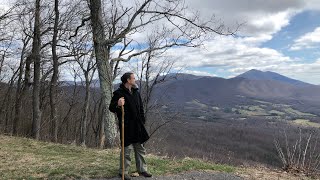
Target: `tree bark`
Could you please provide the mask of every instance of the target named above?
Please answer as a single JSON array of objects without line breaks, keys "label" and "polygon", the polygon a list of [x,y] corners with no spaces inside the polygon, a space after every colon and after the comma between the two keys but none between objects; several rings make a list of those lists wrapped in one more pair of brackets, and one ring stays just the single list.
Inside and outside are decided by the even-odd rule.
[{"label": "tree bark", "polygon": [[81,123],[81,130],[80,139],[80,143],[82,146],[86,146],[86,142],[87,126],[87,122],[89,110],[90,91],[90,84],[89,73],[87,70],[85,73],[85,78],[86,84],[85,89],[86,87],[85,100],[83,110],[82,118]]},{"label": "tree bark", "polygon": [[102,119],[105,123],[105,145],[110,148],[116,146],[116,135],[117,133],[115,119],[114,115],[108,110],[109,104],[111,100],[112,96],[113,87],[112,82],[112,67],[110,66],[109,59],[110,51],[109,53],[108,47],[105,42],[106,41],[106,37],[103,24],[101,0],[90,0],[90,4],[91,24],[93,33],[93,37],[94,47],[97,65],[100,83],[100,88],[103,102]]},{"label": "tree bark", "polygon": [[59,19],[59,11],[58,6],[59,0],[55,0],[54,4],[55,18],[53,33],[52,46],[53,74],[51,79],[50,90],[50,102],[51,112],[50,116],[51,122],[51,141],[53,142],[57,142],[58,140],[58,117],[56,104],[57,92],[58,81],[59,65],[58,58],[56,50],[57,44],[58,27]]},{"label": "tree bark", "polygon": [[34,70],[33,91],[33,112],[32,133],[32,137],[38,140],[40,137],[40,129],[41,119],[40,98],[40,73],[41,69],[40,54],[41,45],[40,32],[40,0],[36,0],[35,5],[35,16],[34,27],[33,38],[32,53],[32,57],[34,64]]},{"label": "tree bark", "polygon": [[[5,126],[4,131],[6,133],[13,132],[9,130],[9,121],[11,117],[9,117],[11,113],[10,111],[12,111],[12,94],[11,92],[13,91],[15,79],[16,79],[16,74],[17,76],[18,71],[15,71],[11,78],[9,82],[9,86],[6,92],[5,97],[0,108],[1,110],[4,109],[5,116],[4,118],[5,122]],[[2,111],[0,111],[0,117],[1,115]]]},{"label": "tree bark", "polygon": [[15,114],[12,127],[12,133],[13,135],[17,135],[18,134],[17,130],[19,121],[20,121],[21,106],[22,102],[22,98],[24,98],[25,92],[27,92],[22,89],[22,83],[24,68],[24,57],[27,45],[30,39],[30,38],[26,36],[23,40],[23,47],[21,53],[20,59],[19,74],[17,85],[15,101]]}]

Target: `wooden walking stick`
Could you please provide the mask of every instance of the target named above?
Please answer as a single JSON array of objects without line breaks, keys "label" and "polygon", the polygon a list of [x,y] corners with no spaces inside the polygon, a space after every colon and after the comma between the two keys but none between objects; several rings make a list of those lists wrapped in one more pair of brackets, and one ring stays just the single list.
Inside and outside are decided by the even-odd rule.
[{"label": "wooden walking stick", "polygon": [[122,180],[124,180],[124,167],[125,169],[124,164],[124,107],[123,105],[121,106],[122,112]]}]

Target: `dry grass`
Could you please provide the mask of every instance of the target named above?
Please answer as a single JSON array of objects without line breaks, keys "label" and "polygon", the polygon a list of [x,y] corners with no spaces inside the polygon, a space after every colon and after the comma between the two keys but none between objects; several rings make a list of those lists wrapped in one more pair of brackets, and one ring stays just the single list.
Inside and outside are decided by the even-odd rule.
[{"label": "dry grass", "polygon": [[[45,142],[41,142],[25,138],[12,137],[0,135],[0,179],[70,179],[79,178],[83,179],[96,178],[105,178],[117,176],[118,172],[118,164],[119,150],[117,149],[101,150],[68,145],[57,144]],[[155,156],[151,155],[147,155],[147,161],[150,172],[156,175],[170,174],[175,173],[192,170],[210,170],[228,172],[232,172],[236,169],[230,166],[209,163],[194,159],[188,159],[173,160],[168,158]],[[133,166],[131,170],[135,170]],[[133,165],[136,163],[132,162]]]},{"label": "dry grass", "polygon": [[247,167],[245,168],[241,168],[235,173],[239,176],[249,180],[310,180],[313,178],[308,177],[303,174],[291,174],[281,170],[272,169],[264,167]]}]

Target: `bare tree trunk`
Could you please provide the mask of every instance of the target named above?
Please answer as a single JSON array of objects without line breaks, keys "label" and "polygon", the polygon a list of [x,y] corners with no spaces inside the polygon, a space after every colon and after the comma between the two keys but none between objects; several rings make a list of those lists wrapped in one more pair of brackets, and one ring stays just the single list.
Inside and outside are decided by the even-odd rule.
[{"label": "bare tree trunk", "polygon": [[[93,99],[93,103],[94,101],[93,111],[91,111],[91,116],[90,120],[91,119],[88,125],[88,127],[91,127],[91,128],[93,131],[95,139],[94,142],[95,140],[95,147],[99,147],[100,141],[99,142],[99,137],[100,133],[99,135],[100,129],[99,130],[100,125],[99,116],[100,103],[101,105],[100,101],[96,101],[94,98],[95,95],[94,94],[92,95]],[[97,119],[98,119],[98,121],[94,121]],[[89,130],[89,128],[87,129]],[[90,125],[91,123],[91,126]]]},{"label": "bare tree trunk", "polygon": [[50,86],[50,96],[51,116],[51,124],[52,122],[51,131],[51,141],[53,142],[57,142],[58,138],[58,119],[57,114],[56,99],[57,93],[58,79],[59,67],[58,58],[56,50],[57,44],[58,27],[59,19],[59,11],[58,6],[59,0],[55,0],[54,6],[55,16],[52,45],[53,69],[53,73]]},{"label": "bare tree trunk", "polygon": [[90,104],[90,87],[96,68],[96,64],[94,63],[93,54],[91,54],[89,62],[86,58],[83,59],[77,56],[76,60],[80,66],[85,78],[85,100],[82,109],[81,119],[80,126],[80,145],[85,146],[86,146],[87,133],[88,129],[88,120]]},{"label": "bare tree trunk", "polygon": [[[5,95],[5,98],[3,102],[2,101],[1,109],[4,109],[5,117],[4,116],[5,122],[5,127],[4,129],[5,133],[9,133],[9,118],[11,107],[10,108],[12,101],[12,91],[14,86],[14,82],[16,78],[18,71],[15,71],[9,82],[9,86]],[[2,112],[3,111],[0,111],[0,117]]]},{"label": "bare tree trunk", "polygon": [[30,77],[31,69],[31,65],[33,61],[31,55],[27,57],[26,60],[24,80],[24,84],[23,91],[29,91],[31,84]]},{"label": "bare tree trunk", "polygon": [[35,17],[34,28],[33,37],[32,54],[32,58],[34,61],[34,70],[33,91],[33,113],[32,132],[32,137],[38,140],[40,137],[41,114],[40,105],[40,73],[41,69],[40,54],[41,45],[40,32],[40,0],[36,0],[35,5]]},{"label": "bare tree trunk", "polygon": [[83,114],[81,120],[81,126],[80,143],[83,147],[84,146],[86,145],[86,141],[87,127],[87,122],[89,110],[90,91],[90,81],[88,71],[86,71],[85,74],[85,78],[86,84],[85,89],[86,87],[85,100],[83,110]]},{"label": "bare tree trunk", "polygon": [[99,119],[99,148],[103,149],[105,144],[105,122],[103,118],[103,111],[104,107],[102,106],[104,106],[102,98],[101,99],[99,105],[98,115]]},{"label": "bare tree trunk", "polygon": [[100,87],[102,96],[103,106],[102,117],[102,121],[105,121],[105,127],[106,147],[116,147],[116,132],[117,134],[115,119],[114,115],[108,110],[109,104],[111,100],[112,96],[113,87],[112,82],[112,68],[109,62],[109,53],[108,48],[106,44],[106,37],[103,24],[102,15],[102,11],[101,0],[90,0],[91,25],[92,25],[94,46],[98,71],[100,83]]},{"label": "bare tree trunk", "polygon": [[30,39],[30,37],[26,36],[23,40],[23,47],[21,53],[20,59],[19,74],[17,85],[15,101],[15,116],[13,122],[12,129],[12,133],[13,135],[17,135],[17,127],[20,120],[21,107],[22,101],[23,96],[24,98],[24,92],[26,92],[22,90],[22,81],[24,69],[24,58],[26,47]]},{"label": "bare tree trunk", "polygon": [[0,61],[0,75],[1,77],[3,66],[3,65],[5,57],[5,53],[1,56]]},{"label": "bare tree trunk", "polygon": [[[25,67],[24,78],[24,80],[23,85],[20,98],[19,97],[19,101],[23,101],[21,100],[29,93],[30,87],[32,83],[31,82],[31,64],[33,63],[32,54],[31,54],[26,57]],[[30,132],[28,129],[28,137],[30,133]]]}]

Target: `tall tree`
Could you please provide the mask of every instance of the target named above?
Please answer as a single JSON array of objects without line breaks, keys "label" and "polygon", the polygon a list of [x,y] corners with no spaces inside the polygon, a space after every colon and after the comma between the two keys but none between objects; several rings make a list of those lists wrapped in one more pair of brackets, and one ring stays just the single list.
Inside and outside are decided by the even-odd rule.
[{"label": "tall tree", "polygon": [[90,100],[90,87],[96,68],[93,58],[90,58],[90,60],[85,67],[83,63],[80,63],[80,66],[84,74],[85,80],[85,98],[83,107],[82,111],[81,122],[80,143],[82,146],[86,146],[87,129],[88,123],[89,110]]},{"label": "tall tree", "polygon": [[[132,58],[145,53],[175,46],[197,46],[204,34],[211,32],[217,34],[233,34],[229,32],[224,33],[225,29],[223,24],[210,24],[214,21],[201,22],[198,15],[188,16],[183,0],[174,1],[170,0],[145,0],[135,1],[132,6],[125,7],[122,3],[122,1],[112,0],[105,4],[102,4],[101,0],[90,0],[89,4],[91,25],[92,29],[94,46],[103,102],[103,119],[106,123],[105,124],[106,145],[109,147],[115,146],[116,130],[116,125],[114,115],[107,110],[112,95],[113,87],[112,83],[115,77],[113,76],[119,61],[127,62]],[[161,28],[166,33],[167,37],[165,41],[161,43],[162,45],[155,48],[137,48],[135,52],[124,58],[120,56],[116,58],[112,58],[111,53],[112,47],[121,42],[127,37],[157,22],[164,22],[168,23]],[[107,9],[109,12],[103,12],[103,9]],[[104,5],[109,6],[104,8]],[[166,28],[168,26],[173,28]]]},{"label": "tall tree", "polygon": [[[82,111],[80,127],[80,143],[82,146],[86,146],[86,141],[87,137],[89,113],[91,94],[90,96],[91,83],[94,76],[94,74],[96,70],[96,62],[95,64],[93,49],[86,46],[87,42],[90,41],[91,36],[87,36],[91,33],[86,33],[88,34],[84,34],[84,36],[80,38],[83,41],[76,42],[71,45],[74,53],[74,56],[75,60],[80,67],[81,70],[84,77],[85,95]],[[82,86],[83,85],[83,81],[81,77]]]},{"label": "tall tree", "polygon": [[90,0],[91,23],[93,34],[93,39],[97,65],[100,83],[101,93],[102,93],[103,109],[102,116],[103,114],[103,121],[106,121],[105,128],[105,134],[106,142],[108,147],[112,147],[116,145],[116,140],[115,142],[116,134],[116,127],[115,118],[113,114],[108,111],[108,105],[111,100],[113,87],[112,82],[113,82],[112,77],[112,70],[111,66],[108,61],[110,57],[110,48],[117,42],[114,40],[109,41],[111,42],[106,42],[106,38],[102,14],[103,14],[101,0]]},{"label": "tall tree", "polygon": [[20,120],[21,109],[22,101],[23,97],[24,99],[25,93],[27,91],[23,91],[22,86],[23,86],[22,81],[23,81],[23,77],[25,61],[25,57],[27,49],[28,44],[31,38],[29,36],[25,36],[24,38],[23,36],[22,42],[23,44],[21,52],[19,70],[18,79],[17,83],[15,99],[15,115],[13,121],[12,129],[12,133],[13,135],[17,135],[18,131],[17,132],[18,126],[18,124]]},{"label": "tall tree", "polygon": [[58,119],[57,115],[56,98],[57,94],[58,82],[59,65],[57,53],[57,38],[58,34],[59,18],[59,0],[55,0],[54,3],[54,9],[55,15],[54,20],[55,18],[53,30],[52,47],[52,54],[53,68],[53,72],[50,84],[50,97],[51,117],[52,126],[51,129],[51,139],[53,142],[57,142],[58,138]]},{"label": "tall tree", "polygon": [[35,3],[35,17],[34,22],[33,41],[32,46],[31,59],[33,59],[34,67],[33,88],[33,112],[32,133],[32,137],[39,140],[40,136],[41,115],[40,102],[40,81],[41,63],[40,52],[41,48],[40,21],[40,0],[36,0]]}]

